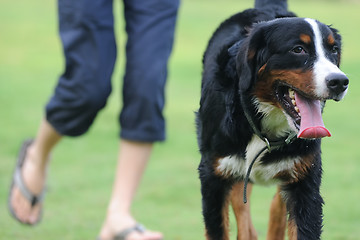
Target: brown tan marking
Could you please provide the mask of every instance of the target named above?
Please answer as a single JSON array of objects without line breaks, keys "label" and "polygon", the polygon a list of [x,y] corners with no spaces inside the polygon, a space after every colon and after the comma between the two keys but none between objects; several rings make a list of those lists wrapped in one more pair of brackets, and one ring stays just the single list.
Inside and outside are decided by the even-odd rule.
[{"label": "brown tan marking", "polygon": [[277,179],[283,182],[287,183],[291,183],[295,182],[293,180],[293,175],[291,174],[291,170],[285,170],[278,172],[274,177],[274,179]]},{"label": "brown tan marking", "polygon": [[[222,240],[228,240],[229,238],[229,210],[230,194],[232,193],[229,193],[225,200],[224,205],[222,208],[221,215],[222,213],[222,220],[221,227],[222,225],[224,235]],[[214,174],[219,177],[224,178],[226,178],[231,177],[228,174],[223,172],[219,170],[219,166],[221,163],[220,161],[224,158],[218,158],[214,161],[213,166]],[[206,231],[205,236],[207,240],[211,240]]]},{"label": "brown tan marking", "polygon": [[[237,240],[257,240],[257,234],[255,229],[252,223],[250,212],[250,202],[244,205],[242,197],[244,189],[244,185],[243,181],[238,183],[234,184],[231,192],[231,201],[237,224]],[[249,199],[251,194],[252,188],[252,184],[248,184],[247,189],[248,197]]]},{"label": "brown tan marking", "polygon": [[267,65],[268,64],[264,64],[258,71],[258,75],[261,75],[264,71]]},{"label": "brown tan marking", "polygon": [[256,51],[252,49],[249,49],[248,52],[247,57],[249,61],[253,60],[254,57],[256,53]]},{"label": "brown tan marking", "polygon": [[223,172],[219,170],[219,167],[221,163],[220,161],[224,158],[219,158],[215,160],[213,165],[214,173],[216,176],[226,179],[230,177],[230,174],[227,172]]},{"label": "brown tan marking", "polygon": [[313,165],[314,158],[311,154],[307,156],[303,156],[301,160],[295,163],[294,162],[294,167],[290,170],[285,170],[278,173],[274,176],[274,179],[278,179],[287,184],[298,182],[307,176],[309,170]]},{"label": "brown tan marking", "polygon": [[219,167],[220,163],[220,162],[222,159],[223,158],[219,158],[215,160],[213,165],[214,173],[215,175],[221,177],[223,176],[223,172],[220,171],[218,167]]},{"label": "brown tan marking", "polygon": [[305,34],[300,34],[300,40],[306,44],[310,44],[311,42],[311,37],[309,35]]},{"label": "brown tan marking", "polygon": [[313,167],[314,157],[313,155],[307,155],[309,156],[304,156],[300,161],[294,164],[294,170],[293,168],[294,174],[293,182],[297,182],[301,180],[308,175],[308,171]]},{"label": "brown tan marking", "polygon": [[335,41],[333,34],[329,34],[327,40],[329,44],[330,45],[334,45]]},{"label": "brown tan marking", "polygon": [[279,240],[284,239],[285,235],[286,225],[286,218],[287,214],[286,210],[286,206],[281,196],[280,192],[280,188],[279,187],[272,201],[270,211],[270,216],[269,220],[267,236],[266,240]]},{"label": "brown tan marking", "polygon": [[208,234],[206,228],[205,230],[205,239],[207,240],[211,240]]},{"label": "brown tan marking", "polygon": [[228,240],[229,238],[229,207],[229,203],[230,193],[226,198],[225,203],[222,209],[222,218],[223,220],[222,224],[224,235],[223,240]]},{"label": "brown tan marking", "polygon": [[288,239],[291,240],[295,240],[299,239],[297,237],[297,228],[296,224],[295,219],[289,219],[288,224]]},{"label": "brown tan marking", "polygon": [[266,72],[259,72],[259,80],[255,87],[254,93],[257,98],[261,101],[268,102],[280,108],[280,104],[278,102],[274,93],[274,87],[276,82],[282,82],[282,83],[292,87],[295,90],[299,90],[304,93],[310,96],[313,96],[315,91],[315,87],[313,79],[313,71],[304,71],[300,69],[294,70],[274,70]]}]

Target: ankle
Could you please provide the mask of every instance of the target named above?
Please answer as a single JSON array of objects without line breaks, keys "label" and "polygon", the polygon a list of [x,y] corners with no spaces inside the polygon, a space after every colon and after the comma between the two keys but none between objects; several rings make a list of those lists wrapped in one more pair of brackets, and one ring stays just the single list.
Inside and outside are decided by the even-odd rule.
[{"label": "ankle", "polygon": [[31,144],[28,148],[26,154],[25,160],[22,169],[22,173],[24,180],[28,186],[30,190],[34,191],[34,193],[38,192],[39,191],[43,188],[44,183],[44,179],[46,178],[47,167],[48,163],[47,158],[42,157],[38,152],[34,144]]},{"label": "ankle", "polygon": [[122,216],[130,216],[132,215],[130,210],[131,208],[131,201],[124,201],[124,199],[118,197],[113,195],[110,200],[107,210],[107,214],[114,214]]},{"label": "ankle", "polygon": [[134,219],[129,211],[124,210],[119,208],[113,207],[109,207],[107,211],[107,214],[106,219],[112,222],[121,221],[121,222],[134,221]]},{"label": "ankle", "polygon": [[35,142],[31,144],[27,150],[26,157],[26,161],[24,162],[31,164],[34,168],[38,168],[39,170],[44,171],[46,170],[47,162],[48,164],[49,155],[48,153],[44,153],[36,144]]},{"label": "ankle", "polygon": [[43,162],[37,158],[35,154],[30,149],[31,145],[27,150],[26,157],[23,165],[21,171],[22,176],[24,183],[31,193],[36,194],[40,194],[43,190],[45,183],[46,176],[47,172],[47,162],[45,161]]}]

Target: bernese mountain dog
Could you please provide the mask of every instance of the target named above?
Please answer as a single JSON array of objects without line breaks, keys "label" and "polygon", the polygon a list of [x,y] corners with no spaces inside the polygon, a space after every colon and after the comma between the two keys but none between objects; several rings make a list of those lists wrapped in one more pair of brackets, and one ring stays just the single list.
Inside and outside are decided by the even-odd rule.
[{"label": "bernese mountain dog", "polygon": [[348,78],[339,68],[341,53],[341,38],[337,30],[316,20],[308,18],[299,18],[287,10],[286,0],[258,0],[254,9],[246,10],[230,17],[219,26],[211,38],[203,58],[203,66],[200,107],[196,115],[197,131],[201,160],[198,170],[201,183],[202,205],[206,238],[210,240],[229,240],[228,218],[229,204],[233,208],[238,227],[237,240],[257,239],[257,234],[252,224],[247,199],[251,195],[252,184],[275,184],[279,187],[271,205],[267,240],[284,239],[286,226],[289,240],[305,240],[320,239],[323,224],[322,199],[320,189],[322,171],[321,160],[321,138],[332,136],[325,127],[322,118],[322,111],[327,100],[339,101],[345,96],[349,82]]}]

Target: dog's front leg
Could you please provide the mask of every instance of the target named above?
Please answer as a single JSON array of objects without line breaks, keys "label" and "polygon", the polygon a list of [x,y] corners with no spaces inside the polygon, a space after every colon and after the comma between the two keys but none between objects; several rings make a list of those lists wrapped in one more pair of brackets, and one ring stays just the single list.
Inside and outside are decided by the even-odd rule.
[{"label": "dog's front leg", "polygon": [[202,204],[203,214],[205,224],[206,232],[206,236],[207,240],[229,240],[228,217],[229,194],[231,187],[231,183],[227,180],[220,177],[215,174],[213,170],[206,164],[200,164],[199,169],[200,178],[201,182]]},{"label": "dog's front leg", "polygon": [[286,207],[289,214],[288,225],[288,232],[289,240],[319,240],[322,230],[322,218],[323,214],[322,210],[323,200],[320,194],[321,175],[322,173],[320,156],[318,157],[307,171],[305,176],[299,181],[287,184],[282,187],[282,194],[286,202]]},{"label": "dog's front leg", "polygon": [[[233,185],[231,193],[231,202],[234,212],[237,223],[238,232],[237,235],[237,240],[257,240],[257,234],[255,229],[252,223],[250,211],[250,200],[247,204],[243,203],[244,182],[240,182]],[[249,201],[252,189],[252,184],[248,184],[247,189],[247,194]]]},{"label": "dog's front leg", "polygon": [[268,225],[267,240],[283,240],[285,237],[286,224],[286,220],[287,216],[285,203],[280,193],[280,189],[279,187],[272,201],[270,211],[269,223]]}]

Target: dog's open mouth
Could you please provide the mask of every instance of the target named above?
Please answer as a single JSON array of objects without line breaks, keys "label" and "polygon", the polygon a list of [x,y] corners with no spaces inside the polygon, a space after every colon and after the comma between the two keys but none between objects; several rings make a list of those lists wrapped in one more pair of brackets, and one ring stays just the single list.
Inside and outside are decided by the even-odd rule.
[{"label": "dog's open mouth", "polygon": [[318,99],[313,99],[307,96],[303,93],[297,90],[295,90],[287,86],[279,86],[276,90],[276,94],[279,101],[285,111],[292,119],[293,123],[298,130],[299,131],[297,137],[300,138],[310,139],[326,137],[330,137],[331,135],[329,131],[325,127],[322,118],[321,101]]}]

